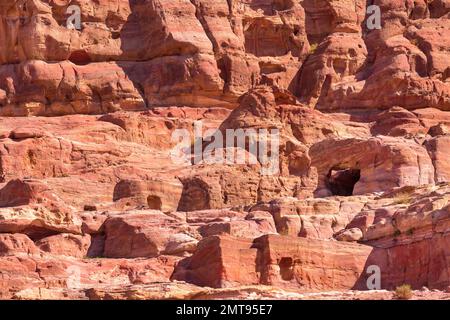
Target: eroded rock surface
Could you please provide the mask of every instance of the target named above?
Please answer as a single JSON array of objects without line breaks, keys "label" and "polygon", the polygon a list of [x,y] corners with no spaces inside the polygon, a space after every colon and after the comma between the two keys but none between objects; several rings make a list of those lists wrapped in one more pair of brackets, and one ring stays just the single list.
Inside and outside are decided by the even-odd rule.
[{"label": "eroded rock surface", "polygon": [[[366,24],[367,1],[218,0],[70,1],[81,8],[81,30],[66,28],[66,5],[44,0],[3,0],[0,6],[0,299],[11,299],[395,299],[394,288],[409,283],[416,299],[448,299],[450,231],[450,37],[450,7],[448,1],[369,1],[381,8],[382,29],[369,31]],[[195,136],[198,122],[208,134],[218,138],[236,130],[279,130],[270,140],[276,143],[270,153],[277,156],[272,172],[255,152],[243,150],[252,163],[197,161],[197,153],[182,159],[173,152],[180,142],[173,138],[180,129],[188,135],[183,151],[206,151],[212,144],[225,153],[240,151],[237,147]],[[380,270],[380,290],[369,291],[368,281],[374,266]]]}]

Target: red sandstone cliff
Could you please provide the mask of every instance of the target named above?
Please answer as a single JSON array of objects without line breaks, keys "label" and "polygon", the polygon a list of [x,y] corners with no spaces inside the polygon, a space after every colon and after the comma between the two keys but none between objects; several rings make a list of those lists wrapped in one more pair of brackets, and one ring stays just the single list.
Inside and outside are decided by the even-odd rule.
[{"label": "red sandstone cliff", "polygon": [[[97,0],[2,0],[0,7],[0,299],[213,299],[217,298],[342,299],[393,298],[391,290],[402,284],[439,290],[435,292],[415,291],[417,298],[449,298],[445,292],[450,285],[450,63],[450,0],[397,0],[300,0]],[[241,164],[173,161],[173,133],[182,128],[192,135],[199,120],[205,129],[225,135],[228,130],[279,130],[277,169],[273,175],[262,174],[263,163]],[[375,5],[381,9],[381,29],[370,30],[366,23],[366,6]],[[80,7],[81,30],[71,29],[66,26],[68,4]],[[381,290],[367,291],[371,265],[379,267]]]}]

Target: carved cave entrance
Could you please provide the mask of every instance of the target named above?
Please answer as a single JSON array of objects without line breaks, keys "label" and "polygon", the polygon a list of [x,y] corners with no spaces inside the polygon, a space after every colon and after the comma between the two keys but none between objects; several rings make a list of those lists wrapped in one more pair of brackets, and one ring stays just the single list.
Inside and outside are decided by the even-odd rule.
[{"label": "carved cave entrance", "polygon": [[326,185],[333,195],[340,196],[352,196],[354,191],[355,184],[360,180],[361,175],[360,174],[360,169],[348,168],[346,169],[331,169],[328,174],[326,178]]}]

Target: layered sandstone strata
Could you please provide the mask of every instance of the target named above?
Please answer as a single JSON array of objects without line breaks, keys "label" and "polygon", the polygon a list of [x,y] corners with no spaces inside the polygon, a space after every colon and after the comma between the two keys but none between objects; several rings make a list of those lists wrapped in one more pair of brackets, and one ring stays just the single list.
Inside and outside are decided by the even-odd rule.
[{"label": "layered sandstone strata", "polygon": [[[446,0],[421,1],[357,0],[334,1],[246,0],[101,1],[5,0],[0,4],[0,299],[217,299],[221,298],[342,299],[396,298],[390,290],[402,284],[411,284],[416,298],[449,298],[445,291],[450,284],[449,254],[450,172],[447,156],[450,145],[450,74],[449,55],[450,3]],[[171,137],[181,128],[188,136],[187,152],[208,150],[210,139],[197,140],[196,127],[200,121],[204,130],[224,137],[229,130],[277,130],[276,170],[266,175],[263,160],[244,164],[198,161],[195,153],[180,161],[173,153],[178,142]],[[381,8],[382,29],[369,30],[366,23],[366,6],[377,5]],[[81,30],[66,28],[68,3],[81,8]],[[379,267],[381,290],[366,292],[373,267]],[[228,152],[239,148],[215,142],[217,149]]]},{"label": "layered sandstone strata", "polygon": [[379,0],[373,3],[382,9],[382,29],[368,30],[365,24],[366,1],[306,1],[302,2],[269,0],[256,2],[230,1],[145,1],[141,3],[108,1],[95,2],[80,0],[70,2],[81,7],[82,30],[70,30],[65,27],[67,6],[59,6],[52,1],[30,0],[17,2],[7,1],[0,6],[1,26],[0,93],[1,115],[55,115],[79,113],[101,113],[119,110],[139,110],[151,106],[174,105],[235,107],[239,96],[257,85],[268,84],[291,90],[301,99],[324,110],[389,108],[395,104],[408,109],[423,107],[449,108],[449,70],[445,32],[449,29],[448,19],[449,9],[447,1],[437,0],[429,3],[404,1],[396,2]]}]

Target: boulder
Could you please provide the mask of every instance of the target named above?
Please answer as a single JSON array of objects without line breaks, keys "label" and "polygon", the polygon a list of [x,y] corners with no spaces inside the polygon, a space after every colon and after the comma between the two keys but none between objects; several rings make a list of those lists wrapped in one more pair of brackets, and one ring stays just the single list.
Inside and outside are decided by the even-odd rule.
[{"label": "boulder", "polygon": [[53,255],[61,255],[74,257],[79,258],[85,258],[91,245],[91,238],[89,235],[81,236],[83,235],[63,234],[56,235],[43,238],[36,242],[36,246],[42,250],[49,253]]}]

